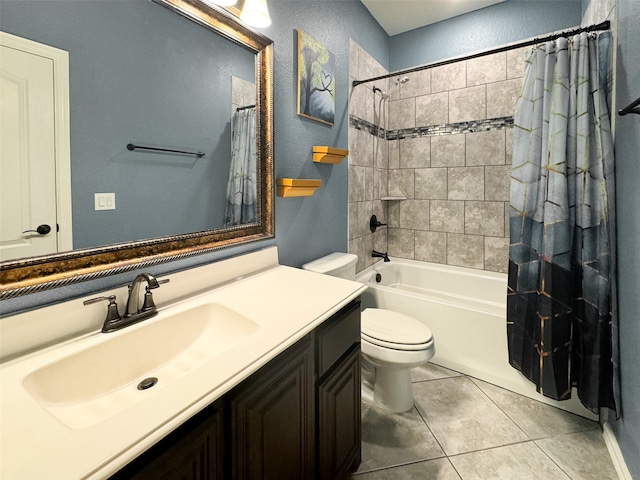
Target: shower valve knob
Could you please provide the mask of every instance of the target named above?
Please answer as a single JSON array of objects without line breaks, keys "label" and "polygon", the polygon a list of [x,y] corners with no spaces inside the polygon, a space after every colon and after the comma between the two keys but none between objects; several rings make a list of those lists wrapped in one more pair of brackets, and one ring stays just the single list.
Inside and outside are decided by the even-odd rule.
[{"label": "shower valve knob", "polygon": [[371,232],[375,232],[378,227],[382,226],[386,226],[388,224],[378,221],[376,215],[372,215],[370,219],[370,230]]}]

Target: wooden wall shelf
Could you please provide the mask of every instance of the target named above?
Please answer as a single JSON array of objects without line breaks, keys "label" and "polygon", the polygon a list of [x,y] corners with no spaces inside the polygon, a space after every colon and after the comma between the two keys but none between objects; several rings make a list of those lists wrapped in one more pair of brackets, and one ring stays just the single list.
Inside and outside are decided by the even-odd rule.
[{"label": "wooden wall shelf", "polygon": [[317,179],[304,179],[282,178],[277,178],[277,196],[282,197],[289,197],[312,196],[315,191],[322,183],[322,181]]},{"label": "wooden wall shelf", "polygon": [[337,164],[341,162],[343,158],[349,154],[350,151],[326,146],[313,146],[313,161],[317,163]]}]

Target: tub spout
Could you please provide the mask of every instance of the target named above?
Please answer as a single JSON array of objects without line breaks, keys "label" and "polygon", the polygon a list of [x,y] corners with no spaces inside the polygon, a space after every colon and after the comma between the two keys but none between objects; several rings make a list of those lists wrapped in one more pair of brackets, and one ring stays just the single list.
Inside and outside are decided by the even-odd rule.
[{"label": "tub spout", "polygon": [[390,262],[390,260],[387,253],[386,252],[384,253],[373,250],[372,253],[372,257],[377,258],[383,258],[384,262]]}]

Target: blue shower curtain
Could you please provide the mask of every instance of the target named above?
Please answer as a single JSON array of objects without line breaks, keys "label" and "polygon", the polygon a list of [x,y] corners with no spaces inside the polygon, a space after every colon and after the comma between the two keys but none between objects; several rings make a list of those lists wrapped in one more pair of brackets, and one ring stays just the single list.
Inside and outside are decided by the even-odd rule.
[{"label": "blue shower curtain", "polygon": [[250,108],[236,111],[232,118],[232,149],[230,169],[226,195],[225,214],[225,227],[251,223],[256,221],[256,200],[257,190],[256,179],[257,175],[256,156],[256,138],[255,109]]},{"label": "blue shower curtain", "polygon": [[574,386],[582,403],[595,413],[602,406],[618,411],[617,334],[617,318],[615,276],[614,158],[610,116],[610,73],[611,35],[607,32],[599,34],[582,33],[570,39],[563,38],[535,47],[527,60],[523,89],[514,118],[514,139],[510,202],[509,284],[507,303],[507,328],[510,364],[535,383],[540,393],[557,400],[568,399]]}]

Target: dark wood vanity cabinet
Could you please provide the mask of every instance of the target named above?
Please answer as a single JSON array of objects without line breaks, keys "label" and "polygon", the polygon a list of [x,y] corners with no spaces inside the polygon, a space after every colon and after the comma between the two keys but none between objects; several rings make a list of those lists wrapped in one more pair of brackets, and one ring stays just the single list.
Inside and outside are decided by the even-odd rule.
[{"label": "dark wood vanity cabinet", "polygon": [[112,477],[111,480],[220,480],[224,478],[224,425],[223,402],[216,402],[192,418]]},{"label": "dark wood vanity cabinet", "polygon": [[249,378],[228,395],[231,426],[230,456],[231,460],[231,478],[235,480],[263,479],[268,480],[295,479],[314,479],[315,439],[314,362],[312,337],[308,335]]},{"label": "dark wood vanity cabinet", "polygon": [[118,473],[113,479],[182,479],[326,480],[347,478],[349,473],[357,469],[360,462],[361,427],[360,388],[360,301],[353,301],[321,325],[278,356]]}]

